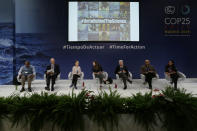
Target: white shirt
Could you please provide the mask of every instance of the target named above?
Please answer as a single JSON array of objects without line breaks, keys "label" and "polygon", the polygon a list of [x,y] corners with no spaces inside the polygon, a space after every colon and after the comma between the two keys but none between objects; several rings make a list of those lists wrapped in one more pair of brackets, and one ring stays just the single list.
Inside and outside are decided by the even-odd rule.
[{"label": "white shirt", "polygon": [[[32,68],[33,72],[33,75],[36,75],[35,67],[31,65],[28,67]],[[19,71],[18,74],[19,75],[21,75],[23,70],[25,67],[26,66],[22,66]]]},{"label": "white shirt", "polygon": [[51,71],[54,72],[54,64],[51,64]]},{"label": "white shirt", "polygon": [[72,74],[75,74],[80,75],[81,74],[81,70],[80,66],[73,66],[72,70]]}]

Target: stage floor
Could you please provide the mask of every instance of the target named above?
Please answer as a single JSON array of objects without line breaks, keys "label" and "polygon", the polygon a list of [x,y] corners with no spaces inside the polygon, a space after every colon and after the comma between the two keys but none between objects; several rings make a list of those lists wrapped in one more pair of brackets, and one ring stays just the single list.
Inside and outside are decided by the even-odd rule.
[{"label": "stage floor", "polygon": [[[20,93],[21,85],[19,85],[17,91],[15,85],[1,85],[0,88],[0,97],[7,97],[13,95],[27,96],[33,94],[33,93],[37,93],[39,94],[42,92],[48,92],[49,94],[54,93],[58,94],[56,95],[71,94],[72,92],[72,88],[69,88],[69,86],[71,82],[71,80],[58,80],[56,83],[54,92],[44,90],[45,85],[45,81],[43,80],[34,80],[32,84],[32,93],[30,93],[27,91]],[[148,85],[143,85],[141,80],[137,79],[135,79],[134,78],[132,86],[131,84],[128,84],[128,88],[127,90],[123,90],[123,86],[122,82],[118,80],[114,80],[113,84],[110,85],[112,91],[117,90],[117,92],[122,96],[120,97],[128,97],[140,92],[140,93],[144,94],[151,91],[148,89]],[[79,94],[77,93],[81,92],[82,86],[83,81],[86,89],[94,92],[94,93],[96,96],[99,92],[104,91],[108,93],[110,92],[109,89],[109,85],[103,85],[102,90],[100,90],[98,82],[95,80],[84,80],[78,83],[78,90],[74,89],[74,93]],[[197,78],[193,78],[191,79],[186,79],[185,81],[181,82],[178,83],[178,88],[183,88],[187,90],[185,91],[191,93],[195,96],[197,96]],[[169,85],[170,85],[169,82],[164,79],[160,79],[158,80],[153,80],[153,90],[156,89],[162,90]],[[161,92],[161,91],[153,92],[153,94],[157,94]],[[117,85],[117,89],[115,87],[115,82]],[[27,88],[27,83],[26,85],[26,90]]]}]

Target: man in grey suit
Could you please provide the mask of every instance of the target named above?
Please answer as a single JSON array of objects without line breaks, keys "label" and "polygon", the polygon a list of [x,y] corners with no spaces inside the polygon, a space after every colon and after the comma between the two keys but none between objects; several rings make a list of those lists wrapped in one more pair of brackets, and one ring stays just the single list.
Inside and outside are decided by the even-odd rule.
[{"label": "man in grey suit", "polygon": [[145,77],[145,81],[144,84],[148,83],[149,85],[149,89],[152,89],[152,78],[156,77],[156,71],[154,67],[150,64],[150,60],[145,60],[145,65],[141,66],[141,75],[142,73]]}]

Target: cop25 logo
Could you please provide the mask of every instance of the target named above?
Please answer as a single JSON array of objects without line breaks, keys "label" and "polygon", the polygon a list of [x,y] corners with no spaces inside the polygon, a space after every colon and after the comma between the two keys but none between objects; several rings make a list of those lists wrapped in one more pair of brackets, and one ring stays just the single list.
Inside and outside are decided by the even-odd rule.
[{"label": "cop25 logo", "polygon": [[[182,5],[180,9],[180,13],[183,15],[188,15],[190,12],[190,6],[188,5]],[[169,5],[170,6],[167,6],[163,9],[165,9],[165,14],[170,14],[171,15],[175,14],[176,8],[177,7],[173,6]]]},{"label": "cop25 logo", "polygon": [[164,12],[166,15],[164,17],[164,34],[167,35],[172,35],[190,36],[191,34],[191,19],[189,14],[191,13],[191,10],[189,5],[185,4],[178,4],[176,5],[168,5],[164,7]]},{"label": "cop25 logo", "polygon": [[167,17],[164,18],[165,24],[166,25],[189,25],[191,22],[190,17],[188,16],[190,12],[190,6],[188,5],[183,5],[177,6],[177,9],[175,6],[169,5],[165,7],[165,14],[167,14]]}]

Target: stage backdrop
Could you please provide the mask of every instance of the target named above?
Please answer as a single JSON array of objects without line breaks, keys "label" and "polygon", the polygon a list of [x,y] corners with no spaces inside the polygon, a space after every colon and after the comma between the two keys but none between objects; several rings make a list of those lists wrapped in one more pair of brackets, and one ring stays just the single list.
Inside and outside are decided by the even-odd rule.
[{"label": "stage backdrop", "polygon": [[[197,24],[196,26],[197,19],[195,14],[197,6],[194,1],[186,0],[163,0],[157,1],[153,0],[143,1],[139,1],[139,41],[126,41],[129,39],[119,37],[117,41],[108,41],[107,37],[105,42],[97,41],[83,41],[82,37],[80,42],[68,42],[68,20],[68,0],[62,0],[0,0],[0,80],[0,84],[11,84],[13,79],[17,74],[19,68],[23,65],[25,60],[29,60],[31,64],[35,66],[37,74],[37,79],[43,79],[43,75],[46,67],[49,63],[49,59],[54,56],[61,69],[61,79],[66,79],[74,64],[75,60],[79,60],[81,68],[85,75],[85,79],[92,79],[92,61],[97,60],[102,66],[104,70],[108,72],[110,77],[115,78],[114,70],[120,59],[124,60],[125,64],[132,73],[134,78],[139,78],[140,67],[144,62],[145,59],[150,59],[152,64],[156,69],[162,79],[164,76],[164,68],[170,58],[175,61],[178,70],[186,74],[186,76],[192,78],[197,77],[197,59],[196,55],[197,43],[196,45],[197,37]],[[107,5],[104,10],[108,10]],[[122,43],[120,39],[125,40]],[[126,1],[130,3],[134,1]],[[111,7],[109,5],[109,13]],[[117,30],[116,34],[120,33]]]}]

